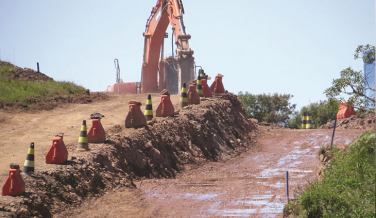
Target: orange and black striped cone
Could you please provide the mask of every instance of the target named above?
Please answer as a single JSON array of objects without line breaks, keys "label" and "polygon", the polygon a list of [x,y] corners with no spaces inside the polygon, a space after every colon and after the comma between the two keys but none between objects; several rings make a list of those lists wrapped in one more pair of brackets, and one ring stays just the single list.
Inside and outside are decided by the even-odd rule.
[{"label": "orange and black striped cone", "polygon": [[199,74],[197,81],[196,90],[199,96],[199,97],[203,97],[203,91],[202,87],[201,78]]},{"label": "orange and black striped cone", "polygon": [[187,92],[186,83],[184,83],[181,91],[180,102],[180,108],[182,108],[186,106],[188,106]]},{"label": "orange and black striped cone", "polygon": [[78,142],[77,149],[75,150],[80,151],[85,151],[89,150],[88,147],[87,131],[86,124],[86,120],[83,120],[82,127],[81,125],[81,130]]},{"label": "orange and black striped cone", "polygon": [[26,159],[24,163],[24,165],[22,173],[24,175],[29,175],[29,172],[34,172],[34,144],[35,143],[31,142]]},{"label": "orange and black striped cone", "polygon": [[144,113],[146,120],[150,120],[153,119],[153,111],[152,104],[151,95],[149,94],[147,98],[146,105]]},{"label": "orange and black striped cone", "polygon": [[203,69],[199,69],[199,75],[202,80],[206,74],[205,74]]}]

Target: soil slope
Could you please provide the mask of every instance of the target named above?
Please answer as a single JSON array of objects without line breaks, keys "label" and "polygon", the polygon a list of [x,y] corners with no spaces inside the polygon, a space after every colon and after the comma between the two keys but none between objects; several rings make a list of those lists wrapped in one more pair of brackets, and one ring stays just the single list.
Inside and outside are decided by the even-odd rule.
[{"label": "soil slope", "polygon": [[[25,114],[17,119],[10,117],[6,117],[1,126],[6,128],[6,123],[16,126],[8,128],[1,134],[6,134],[12,140],[20,141],[14,133],[15,129],[28,141],[36,138],[44,142],[36,144],[38,151],[36,155],[36,172],[29,177],[24,178],[27,185],[25,195],[18,197],[1,196],[0,201],[0,215],[7,216],[28,217],[32,216],[49,217],[70,207],[79,205],[88,198],[101,196],[105,191],[111,190],[115,187],[134,187],[133,179],[143,177],[172,177],[182,170],[186,164],[201,164],[208,160],[219,160],[243,151],[252,146],[252,133],[257,128],[254,124],[248,121],[246,114],[238,98],[230,93],[205,100],[199,105],[189,106],[181,110],[178,116],[163,118],[154,118],[148,126],[137,129],[125,129],[123,125],[127,102],[110,101],[106,103],[90,105],[91,111],[79,105],[73,108],[68,107],[64,109],[44,112],[42,116]],[[79,134],[81,120],[95,111],[106,115],[102,122],[105,123],[108,116],[113,123],[104,127],[109,134],[105,144],[90,145],[90,151],[81,153],[75,151],[75,144],[71,137]],[[64,165],[48,165],[43,163],[44,155],[47,151],[52,137],[51,131],[67,133],[64,137],[70,156],[77,157]],[[11,148],[12,141],[7,140],[4,148],[7,152],[0,158],[5,163],[19,151],[27,151],[28,143],[23,142],[20,149]],[[19,163],[26,154],[18,155],[12,162]],[[114,96],[121,98],[146,97],[141,95],[130,96],[124,95]],[[4,181],[7,174],[6,169],[2,169],[1,177]],[[176,107],[179,96],[172,96],[173,101]],[[30,122],[26,128],[20,125],[26,121]],[[159,96],[153,96],[154,102],[158,102]],[[43,145],[38,149],[39,144]]]},{"label": "soil slope", "polygon": [[[373,113],[368,113],[370,114],[366,114],[354,115],[348,118],[346,118],[338,119],[336,125],[336,129],[361,129],[370,130],[374,128],[375,126],[375,114]],[[335,121],[331,121],[326,124],[321,126],[320,129],[333,129],[334,127]]]},{"label": "soil slope", "polygon": [[[202,166],[189,168],[175,177],[166,179],[162,178],[144,179],[133,181],[138,189],[116,188],[108,192],[103,196],[84,203],[81,207],[58,214],[56,217],[138,217],[210,217],[282,217],[284,205],[287,201],[286,190],[286,171],[289,171],[289,184],[290,198],[294,198],[294,192],[298,186],[306,186],[308,181],[316,178],[316,170],[320,163],[317,153],[321,145],[330,143],[332,130],[292,130],[268,126],[262,128],[261,134],[258,138],[257,145],[235,157],[215,162],[209,162]],[[345,145],[361,134],[362,130],[338,130],[334,141],[335,145]]]}]

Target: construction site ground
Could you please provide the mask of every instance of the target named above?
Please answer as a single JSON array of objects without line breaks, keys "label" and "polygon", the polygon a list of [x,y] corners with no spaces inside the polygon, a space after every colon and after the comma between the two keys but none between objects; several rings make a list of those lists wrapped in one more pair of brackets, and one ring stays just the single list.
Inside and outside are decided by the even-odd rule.
[{"label": "construction site ground", "polygon": [[[330,144],[332,133],[332,129],[302,130],[293,130],[270,126],[254,126],[252,140],[247,141],[239,136],[238,141],[244,141],[244,149],[216,158],[195,162],[187,161],[179,172],[169,171],[162,172],[155,176],[152,172],[144,176],[135,176],[132,181],[132,185],[117,185],[99,195],[93,195],[88,197],[76,204],[72,203],[70,207],[65,206],[61,211],[57,209],[50,215],[54,217],[283,217],[283,205],[287,202],[286,189],[286,171],[289,171],[290,199],[298,185],[302,186],[306,185],[308,181],[316,178],[316,172],[320,163],[317,153],[321,146]],[[102,98],[89,104],[60,104],[52,110],[40,110],[16,113],[7,111],[0,111],[0,181],[5,181],[7,177],[10,163],[20,164],[21,170],[31,141],[35,143],[35,162],[36,170],[52,171],[62,166],[45,164],[45,155],[50,147],[54,133],[64,132],[64,141],[69,151],[69,159],[73,156],[80,157],[81,153],[74,151],[79,136],[82,120],[87,119],[92,112],[100,112],[106,116],[101,120],[104,128],[109,135],[127,134],[128,138],[139,129],[124,129],[124,123],[125,117],[128,112],[128,101],[133,100],[141,101],[143,111],[147,95],[109,94],[109,98]],[[336,132],[334,145],[347,145],[367,129],[341,129]],[[11,201],[17,201],[18,197],[0,196],[0,215],[10,216],[12,211],[9,207]],[[153,94],[152,99],[154,111],[160,100],[160,94]],[[178,108],[179,96],[172,94],[171,99],[175,108]]]}]

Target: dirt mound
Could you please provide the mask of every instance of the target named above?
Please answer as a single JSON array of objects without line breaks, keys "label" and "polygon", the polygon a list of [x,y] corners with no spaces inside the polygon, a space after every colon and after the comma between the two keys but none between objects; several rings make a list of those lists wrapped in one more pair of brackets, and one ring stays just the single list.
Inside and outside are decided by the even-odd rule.
[{"label": "dirt mound", "polygon": [[0,60],[0,67],[7,66],[11,67],[13,69],[22,69],[19,67],[14,65],[9,62],[3,61]]},{"label": "dirt mound", "polygon": [[12,72],[7,75],[7,78],[12,80],[29,81],[47,81],[54,80],[41,72],[38,72],[32,69],[28,68],[21,69],[23,68],[15,68],[17,69],[10,71]]},{"label": "dirt mound", "polygon": [[[372,113],[368,114],[354,115],[348,118],[345,118],[337,120],[336,128],[341,129],[367,129],[367,130],[371,129],[375,127],[375,114]],[[321,126],[320,129],[333,129],[335,121],[331,121],[326,124]]]},{"label": "dirt mound", "polygon": [[227,158],[249,149],[254,143],[254,131],[257,125],[249,121],[239,99],[234,94],[226,94],[202,101],[200,105],[186,106],[177,116],[163,118],[155,117],[147,126],[137,129],[127,129],[122,126],[114,126],[109,132],[105,144],[90,145],[91,151],[83,153],[75,152],[75,145],[67,145],[69,153],[77,158],[65,165],[57,166],[44,165],[33,174],[25,179],[27,185],[25,194],[19,197],[3,197],[6,203],[0,204],[0,216],[25,217],[35,216],[42,217],[50,217],[73,206],[78,206],[88,198],[103,195],[105,191],[113,190],[121,186],[134,187],[132,179],[142,177],[172,177],[187,166],[203,164],[207,160],[215,161]]},{"label": "dirt mound", "polygon": [[109,96],[105,94],[100,92],[96,93],[91,93],[88,89],[85,93],[70,95],[56,95],[53,97],[49,97],[41,99],[42,98],[31,98],[20,101],[14,102],[2,102],[0,99],[0,109],[5,111],[15,113],[28,111],[26,112],[34,112],[42,110],[51,110],[65,103],[74,103],[85,104],[100,100],[104,100],[109,98]]},{"label": "dirt mound", "polygon": [[[5,111],[14,113],[23,112],[34,112],[42,110],[50,110],[61,105],[65,103],[79,103],[84,104],[89,103],[95,101],[107,99],[108,95],[101,93],[92,93],[91,95],[89,90],[85,90],[87,91],[79,94],[69,95],[56,95],[52,97],[43,98],[31,98],[20,101],[12,102],[5,102],[0,99],[0,109]],[[53,79],[44,74],[29,68],[21,68],[14,65],[8,62],[0,61],[0,66],[7,66],[11,67],[12,71],[7,75],[7,79],[13,80],[28,81],[53,81]]]},{"label": "dirt mound", "polygon": [[260,129],[269,131],[271,129],[284,129],[285,127],[283,125],[279,124],[271,123],[263,122],[259,122],[258,124],[260,128]]}]

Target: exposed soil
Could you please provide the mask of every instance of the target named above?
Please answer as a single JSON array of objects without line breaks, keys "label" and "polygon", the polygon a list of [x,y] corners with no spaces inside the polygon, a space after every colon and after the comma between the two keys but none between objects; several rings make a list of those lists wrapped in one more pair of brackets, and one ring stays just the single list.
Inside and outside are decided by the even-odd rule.
[{"label": "exposed soil", "polygon": [[[64,103],[76,103],[85,104],[90,103],[94,101],[98,101],[108,99],[108,95],[101,93],[92,93],[88,90],[84,91],[86,92],[76,94],[64,95],[56,95],[52,97],[42,98],[31,98],[20,101],[14,102],[5,102],[0,99],[0,110],[13,113],[26,112],[38,112],[42,110],[51,110],[57,107],[61,107]],[[37,81],[49,81],[54,79],[42,73],[29,68],[22,68],[15,66],[12,63],[0,61],[0,66],[8,66],[12,68],[12,71],[6,77],[11,80],[30,81],[32,82]],[[0,124],[2,121],[0,118]]]},{"label": "exposed soil", "polygon": [[28,68],[23,68],[25,69],[19,68],[17,67],[9,73],[7,77],[8,79],[24,81],[48,81],[53,80],[52,78],[40,72],[39,73],[36,71],[32,69]]},{"label": "exposed soil", "polygon": [[[374,113],[370,113],[368,114],[354,115],[348,118],[346,118],[338,119],[336,125],[336,129],[361,129],[370,130],[374,128],[375,126],[375,115]],[[321,126],[320,129],[333,129],[335,121],[331,121],[326,124]]]},{"label": "exposed soil", "polygon": [[[106,143],[90,146],[90,152],[79,153],[75,151],[75,144],[66,141],[67,148],[71,156],[77,157],[64,165],[51,165],[43,164],[43,154],[39,153],[36,158],[37,167],[35,173],[25,179],[27,186],[25,195],[18,197],[1,196],[0,201],[3,215],[8,216],[27,217],[34,216],[49,217],[64,210],[69,207],[80,205],[85,199],[99,197],[106,191],[111,190],[115,187],[133,187],[133,179],[145,177],[150,178],[166,178],[176,176],[187,164],[200,165],[209,160],[218,161],[239,153],[253,146],[252,134],[256,128],[254,124],[248,121],[246,114],[238,98],[230,93],[209,99],[204,99],[200,105],[189,106],[181,110],[178,116],[163,118],[154,118],[148,126],[137,129],[125,129],[121,124],[113,125],[109,128],[113,135],[108,135]],[[71,118],[75,120],[74,112],[65,107],[65,110],[58,110],[64,114],[58,114],[45,128],[49,128],[57,124],[62,127]],[[125,102],[110,101],[111,103],[102,104],[102,110],[96,110],[109,117],[116,114],[111,110],[115,104],[125,106]],[[4,148],[8,151],[2,159],[14,153],[9,145],[5,143]],[[13,151],[26,150],[27,146],[25,142],[22,149],[17,149],[13,146]],[[176,106],[180,97],[176,96],[172,98]],[[74,128],[78,135],[80,125],[75,125]],[[61,118],[66,119],[61,123],[55,122]],[[41,124],[33,122],[35,126],[42,128]],[[103,107],[107,108],[108,115],[103,111]],[[10,118],[4,122],[12,123]],[[7,173],[2,174],[4,181]],[[48,146],[43,145],[47,152]],[[67,133],[64,138],[71,135]],[[119,98],[129,97],[125,95]],[[5,130],[3,134],[11,130]],[[142,97],[135,95],[131,97]]]},{"label": "exposed soil", "polygon": [[28,112],[34,113],[43,110],[51,110],[57,107],[62,107],[63,104],[70,103],[88,104],[94,101],[99,101],[108,99],[108,95],[98,92],[90,93],[88,89],[85,93],[66,95],[56,95],[53,97],[47,97],[42,99],[40,98],[31,98],[20,101],[14,102],[9,102],[5,103],[0,100],[0,110],[13,113]]},{"label": "exposed soil", "polygon": [[[306,186],[308,181],[316,178],[316,170],[320,163],[318,156],[318,151],[321,145],[330,143],[331,135],[331,130],[312,130],[266,129],[262,128],[261,133],[255,146],[239,155],[213,162],[207,162],[200,167],[187,165],[185,171],[172,178],[136,179],[134,183],[137,189],[117,188],[109,191],[102,197],[90,200],[78,208],[65,211],[55,217],[199,217],[282,217],[284,205],[287,201],[286,188],[286,171],[289,171],[289,195],[292,200],[297,186]],[[347,144],[360,135],[362,130],[338,130],[334,143],[340,145]]]},{"label": "exposed soil", "polygon": [[[0,217],[11,217],[141,217],[221,217],[225,216],[256,217],[281,217],[285,198],[285,171],[291,172],[290,196],[298,184],[306,184],[307,180],[314,179],[319,162],[317,151],[321,145],[330,143],[331,130],[288,130],[281,126],[264,123],[257,124],[256,120],[248,119],[239,99],[234,94],[223,94],[209,99],[203,98],[200,105],[188,106],[181,110],[173,117],[155,118],[145,127],[134,129],[124,127],[124,119],[128,111],[128,101],[146,102],[147,94],[136,95],[91,93],[87,92],[80,95],[69,95],[43,99],[31,99],[11,104],[0,104],[0,149],[0,181],[5,181],[8,175],[9,163],[18,163],[22,168],[30,142],[35,142],[35,172],[28,177],[23,177],[26,184],[26,192],[20,197],[0,196]],[[90,144],[90,152],[76,152],[76,146],[82,122],[94,112],[100,112],[106,116],[101,120],[107,135],[106,143],[99,144]],[[335,145],[347,145],[363,131],[374,126],[374,118],[366,116],[336,123],[341,127],[336,132]],[[64,132],[64,141],[69,152],[69,161],[64,165],[45,165],[45,155],[50,147],[53,136],[58,132]],[[13,79],[34,81],[48,79],[41,74],[35,75],[35,71],[18,68],[13,73]],[[180,96],[172,95],[171,100],[177,109]],[[156,103],[160,102],[160,94],[152,94],[152,100]],[[154,104],[154,112],[158,104]]]}]

